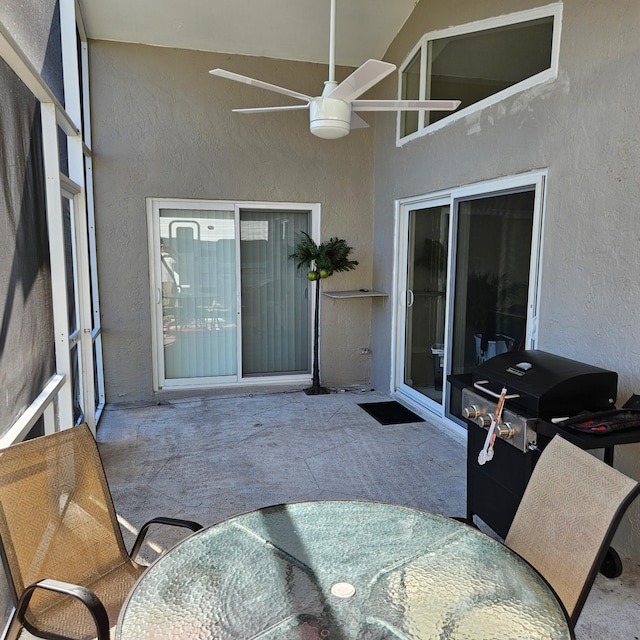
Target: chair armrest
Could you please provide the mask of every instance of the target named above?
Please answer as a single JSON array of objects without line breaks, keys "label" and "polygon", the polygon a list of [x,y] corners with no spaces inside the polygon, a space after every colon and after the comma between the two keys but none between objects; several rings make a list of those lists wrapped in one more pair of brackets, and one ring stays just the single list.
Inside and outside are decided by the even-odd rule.
[{"label": "chair armrest", "polygon": [[74,584],[51,579],[44,579],[38,582],[28,585],[21,595],[12,616],[6,631],[5,640],[16,640],[24,624],[24,616],[35,590],[39,588],[70,596],[79,600],[86,606],[93,618],[96,625],[97,635],[97,640],[109,640],[110,634],[110,626],[107,613],[102,603],[92,591],[85,587]]},{"label": "chair armrest", "polygon": [[158,524],[187,528],[194,532],[202,529],[203,527],[197,522],[179,519],[164,517],[156,517],[144,524],[140,530],[129,555],[132,560],[136,558],[143,543],[146,535],[151,525]]}]

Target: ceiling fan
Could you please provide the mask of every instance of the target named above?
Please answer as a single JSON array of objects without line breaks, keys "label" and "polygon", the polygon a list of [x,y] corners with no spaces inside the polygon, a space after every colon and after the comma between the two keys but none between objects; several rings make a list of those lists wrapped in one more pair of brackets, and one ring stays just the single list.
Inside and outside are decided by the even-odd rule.
[{"label": "ceiling fan", "polygon": [[351,129],[364,128],[370,126],[354,112],[363,111],[390,111],[429,110],[450,111],[458,108],[460,101],[454,100],[358,100],[357,98],[395,70],[396,66],[390,63],[369,59],[339,84],[335,81],[335,28],[336,0],[331,0],[329,58],[329,79],[324,84],[324,89],[321,95],[315,97],[218,68],[210,70],[210,74],[279,93],[302,101],[305,104],[238,109],[233,112],[251,113],[309,109],[311,133],[321,138],[334,139],[346,136]]}]

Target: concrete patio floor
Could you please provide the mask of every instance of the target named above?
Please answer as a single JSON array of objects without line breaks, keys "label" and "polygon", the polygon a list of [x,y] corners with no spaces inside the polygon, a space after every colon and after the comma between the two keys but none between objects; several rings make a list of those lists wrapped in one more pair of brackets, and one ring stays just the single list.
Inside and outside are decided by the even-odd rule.
[{"label": "concrete patio floor", "polygon": [[[324,396],[307,396],[301,391],[212,396],[177,400],[154,406],[107,406],[98,429],[98,441],[117,512],[122,519],[127,545],[132,544],[135,528],[156,515],[190,518],[207,525],[237,514],[269,505],[302,500],[362,498],[409,505],[457,517],[465,514],[465,445],[427,422],[382,426],[359,407],[357,403],[384,401],[390,398],[373,390],[350,389]],[[637,640],[640,636],[640,567],[625,559],[622,577],[611,580],[599,575],[576,628],[576,640]],[[181,537],[154,530],[149,538],[160,548],[167,548]],[[150,562],[155,554],[147,545],[143,553]]]}]

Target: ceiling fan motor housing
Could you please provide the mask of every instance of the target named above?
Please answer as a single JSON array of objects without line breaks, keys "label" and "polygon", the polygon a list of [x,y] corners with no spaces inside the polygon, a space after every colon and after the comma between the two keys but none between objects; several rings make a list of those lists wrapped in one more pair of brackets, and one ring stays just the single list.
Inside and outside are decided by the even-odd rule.
[{"label": "ceiling fan motor housing", "polygon": [[321,138],[330,139],[335,139],[346,136],[350,132],[351,116],[351,104],[341,100],[333,98],[318,97],[311,100],[309,105],[310,111],[310,127],[311,133]]}]

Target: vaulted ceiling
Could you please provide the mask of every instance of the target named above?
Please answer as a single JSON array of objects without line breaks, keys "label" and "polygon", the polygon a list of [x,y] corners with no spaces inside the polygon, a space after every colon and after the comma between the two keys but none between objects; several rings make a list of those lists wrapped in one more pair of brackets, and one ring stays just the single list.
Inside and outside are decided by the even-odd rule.
[{"label": "vaulted ceiling", "polygon": [[[79,0],[89,38],[160,46],[323,63],[327,63],[329,47],[330,0]],[[336,23],[336,64],[356,67],[369,58],[380,59],[412,11],[418,0],[337,0]]]}]

